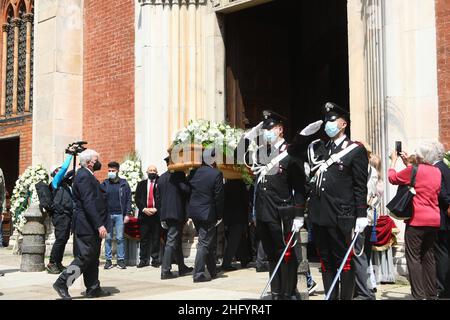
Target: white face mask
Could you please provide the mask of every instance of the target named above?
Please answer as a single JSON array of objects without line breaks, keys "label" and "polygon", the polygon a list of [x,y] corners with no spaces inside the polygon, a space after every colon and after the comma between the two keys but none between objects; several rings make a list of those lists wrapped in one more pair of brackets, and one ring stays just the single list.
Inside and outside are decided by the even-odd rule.
[{"label": "white face mask", "polygon": [[112,180],[116,179],[117,175],[117,173],[115,172],[108,172],[108,178]]},{"label": "white face mask", "polygon": [[326,123],[325,127],[325,131],[326,133],[330,138],[334,138],[335,137],[339,134],[340,130],[338,126],[337,120],[332,122],[330,121]]}]

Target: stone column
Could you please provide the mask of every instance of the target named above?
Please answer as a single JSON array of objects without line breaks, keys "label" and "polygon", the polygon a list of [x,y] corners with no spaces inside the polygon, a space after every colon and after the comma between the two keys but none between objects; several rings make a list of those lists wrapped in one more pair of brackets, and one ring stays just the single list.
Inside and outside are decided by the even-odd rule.
[{"label": "stone column", "polygon": [[32,24],[34,15],[31,13],[27,13],[29,14],[24,15],[24,21],[25,19],[27,25],[26,48],[26,81],[25,86],[26,84],[25,91],[25,112],[29,112],[30,110],[30,97],[31,75],[31,54],[32,28]]},{"label": "stone column", "polygon": [[45,247],[45,227],[43,223],[44,217],[43,217],[38,204],[32,203],[23,215],[27,220],[22,231],[23,236],[22,249],[21,272],[39,272],[45,269],[44,261]]},{"label": "stone column", "polygon": [[4,116],[6,112],[6,80],[7,58],[7,36],[9,25],[5,23],[5,24],[2,25],[2,37],[3,41],[2,52],[2,63],[1,68],[2,72],[1,77],[1,83],[0,88],[1,92],[0,113],[0,117]]},{"label": "stone column", "polygon": [[14,57],[13,86],[13,94],[12,109],[12,113],[13,115],[17,114],[18,94],[18,70],[19,42],[19,25],[21,20],[19,18],[15,18],[11,20],[12,22],[12,26],[14,29]]}]

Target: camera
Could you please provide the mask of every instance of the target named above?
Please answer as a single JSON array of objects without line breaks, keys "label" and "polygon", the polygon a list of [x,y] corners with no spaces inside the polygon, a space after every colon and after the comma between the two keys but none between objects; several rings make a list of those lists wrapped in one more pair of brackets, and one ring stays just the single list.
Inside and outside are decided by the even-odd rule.
[{"label": "camera", "polygon": [[[80,153],[87,149],[87,148],[82,145],[84,145],[88,143],[85,141],[77,141],[79,142],[74,142],[68,145],[68,148],[64,151],[68,154],[75,156]],[[75,150],[71,150],[72,147]]]}]

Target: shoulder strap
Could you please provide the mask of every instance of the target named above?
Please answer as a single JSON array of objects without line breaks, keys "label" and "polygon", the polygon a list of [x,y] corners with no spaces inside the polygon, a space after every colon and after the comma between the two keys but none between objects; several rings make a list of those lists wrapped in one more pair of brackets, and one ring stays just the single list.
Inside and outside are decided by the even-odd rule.
[{"label": "shoulder strap", "polygon": [[414,165],[412,169],[411,175],[411,179],[410,186],[413,187],[415,186],[416,179],[416,175],[418,170],[418,166],[416,165]]},{"label": "shoulder strap", "polygon": [[321,165],[318,171],[319,172],[324,172],[329,167],[333,164],[337,162],[342,158],[355,149],[359,146],[358,144],[354,143],[352,144],[341,151],[339,153],[330,155],[330,158]]}]

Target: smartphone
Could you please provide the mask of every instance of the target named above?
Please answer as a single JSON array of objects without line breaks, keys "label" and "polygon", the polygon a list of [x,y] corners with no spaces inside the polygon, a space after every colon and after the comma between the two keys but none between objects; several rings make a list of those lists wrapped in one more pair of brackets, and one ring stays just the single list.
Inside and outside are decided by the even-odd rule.
[{"label": "smartphone", "polygon": [[402,152],[402,142],[400,141],[396,141],[395,144],[395,149],[398,155]]}]

